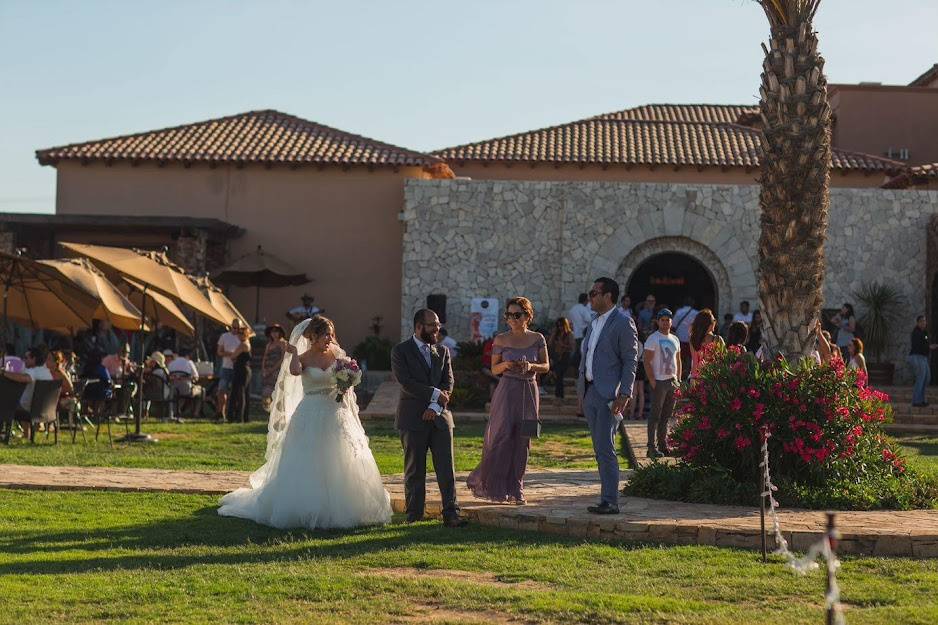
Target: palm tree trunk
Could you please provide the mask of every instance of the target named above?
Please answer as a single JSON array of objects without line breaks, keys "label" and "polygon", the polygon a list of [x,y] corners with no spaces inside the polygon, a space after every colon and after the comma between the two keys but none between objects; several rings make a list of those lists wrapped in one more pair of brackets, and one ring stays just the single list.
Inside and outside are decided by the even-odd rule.
[{"label": "palm tree trunk", "polygon": [[831,150],[831,114],[823,71],[824,60],[818,52],[818,39],[811,23],[820,0],[758,0],[768,16],[771,29],[770,48],[763,47],[765,58],[763,66],[760,107],[764,135],[760,182],[761,232],[759,243],[759,287],[770,347],[789,358],[810,354],[814,344],[812,329],[820,311],[825,270],[824,246],[828,224]]}]

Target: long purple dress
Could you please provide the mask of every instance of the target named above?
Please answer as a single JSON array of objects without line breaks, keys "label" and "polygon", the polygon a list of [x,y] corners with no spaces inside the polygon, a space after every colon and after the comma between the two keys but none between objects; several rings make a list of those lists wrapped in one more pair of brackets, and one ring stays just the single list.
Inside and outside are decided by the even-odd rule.
[{"label": "long purple dress", "polygon": [[[502,376],[492,397],[490,417],[485,433],[481,464],[467,477],[467,485],[476,497],[496,502],[519,502],[524,500],[523,489],[523,479],[526,469],[531,439],[521,436],[521,421],[525,419],[538,419],[539,395],[534,372],[523,374],[507,370]],[[533,344],[525,348],[518,348],[494,345],[492,355],[501,355],[503,360],[518,360],[524,357],[531,363],[538,363],[540,351],[547,346],[542,335],[538,335]]]}]

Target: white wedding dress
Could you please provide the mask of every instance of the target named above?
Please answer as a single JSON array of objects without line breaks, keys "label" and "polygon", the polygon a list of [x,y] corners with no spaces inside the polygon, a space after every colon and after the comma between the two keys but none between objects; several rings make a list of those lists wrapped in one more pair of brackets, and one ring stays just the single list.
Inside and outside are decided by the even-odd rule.
[{"label": "white wedding dress", "polygon": [[[289,374],[289,353],[284,361],[273,397],[268,439],[267,462],[250,477],[250,487],[240,489],[223,496],[219,515],[239,517],[277,528],[345,528],[389,523],[392,513],[389,494],[384,487],[378,467],[368,445],[368,439],[360,423],[354,390],[347,391],[342,401],[337,403],[334,365],[325,370],[308,366],[299,377]],[[290,341],[303,349],[302,328],[297,326]]]}]

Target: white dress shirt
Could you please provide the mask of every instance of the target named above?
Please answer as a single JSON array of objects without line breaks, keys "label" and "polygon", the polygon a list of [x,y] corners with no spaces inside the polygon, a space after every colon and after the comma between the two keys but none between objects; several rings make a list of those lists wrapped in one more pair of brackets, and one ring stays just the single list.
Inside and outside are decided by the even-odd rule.
[{"label": "white dress shirt", "polygon": [[578,303],[571,307],[568,313],[568,316],[573,328],[574,339],[582,339],[587,328],[590,324],[592,320],[592,312],[587,305]]},{"label": "white dress shirt", "polygon": [[592,320],[588,344],[586,357],[585,376],[587,381],[593,382],[593,355],[601,333],[607,320],[615,309],[614,307]]},{"label": "white dress shirt", "polygon": [[[421,354],[427,362],[428,368],[432,368],[432,362],[429,351],[430,346],[422,341],[415,335],[412,336]],[[442,391],[434,386],[431,402],[428,406],[428,409],[433,410],[437,415],[441,414],[443,408],[437,402]]]}]

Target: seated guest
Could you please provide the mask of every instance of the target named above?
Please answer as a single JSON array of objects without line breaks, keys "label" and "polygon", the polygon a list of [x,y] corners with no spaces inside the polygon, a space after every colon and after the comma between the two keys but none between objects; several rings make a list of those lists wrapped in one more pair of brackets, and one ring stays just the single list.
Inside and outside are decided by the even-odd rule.
[{"label": "seated guest", "polygon": [[168,365],[168,370],[174,386],[179,395],[185,397],[192,397],[201,394],[201,387],[192,384],[199,379],[199,374],[195,363],[191,360],[190,351],[184,348]]},{"label": "seated guest", "polygon": [[[170,400],[172,397],[173,390],[170,384],[170,375],[167,368],[164,354],[158,351],[154,351],[150,356],[145,363],[145,369],[146,375],[163,380],[165,384],[154,385],[149,396],[152,402],[158,394],[164,400]],[[157,407],[160,414],[156,415],[161,421],[174,418],[172,402],[166,402],[158,402]]]},{"label": "seated guest", "polygon": [[82,393],[83,399],[90,402],[95,403],[106,401],[111,399],[113,395],[113,385],[111,375],[102,363],[103,358],[100,352],[95,351],[88,355],[81,377],[85,378],[87,382]]},{"label": "seated guest", "polygon": [[54,380],[60,380],[62,383],[58,405],[59,410],[68,412],[77,407],[77,401],[74,395],[74,386],[72,376],[67,367],[67,359],[63,351],[50,351],[46,361],[46,366],[50,371]]},{"label": "seated guest", "polygon": [[53,380],[52,374],[49,369],[45,366],[46,356],[42,348],[35,347],[27,350],[24,355],[25,368],[23,372],[16,373],[0,369],[0,376],[14,381],[28,383],[20,399],[20,406],[16,410],[15,417],[23,428],[25,438],[29,438],[31,434],[31,426],[30,409],[36,381]]},{"label": "seated guest", "polygon": [[132,376],[135,367],[130,358],[130,353],[131,349],[129,344],[125,344],[119,351],[111,354],[102,359],[102,363],[108,371],[113,379],[121,379]]},{"label": "seated guest", "polygon": [[24,361],[15,355],[15,346],[11,343],[6,343],[5,352],[3,360],[3,369],[16,373],[22,373],[25,368]]}]

